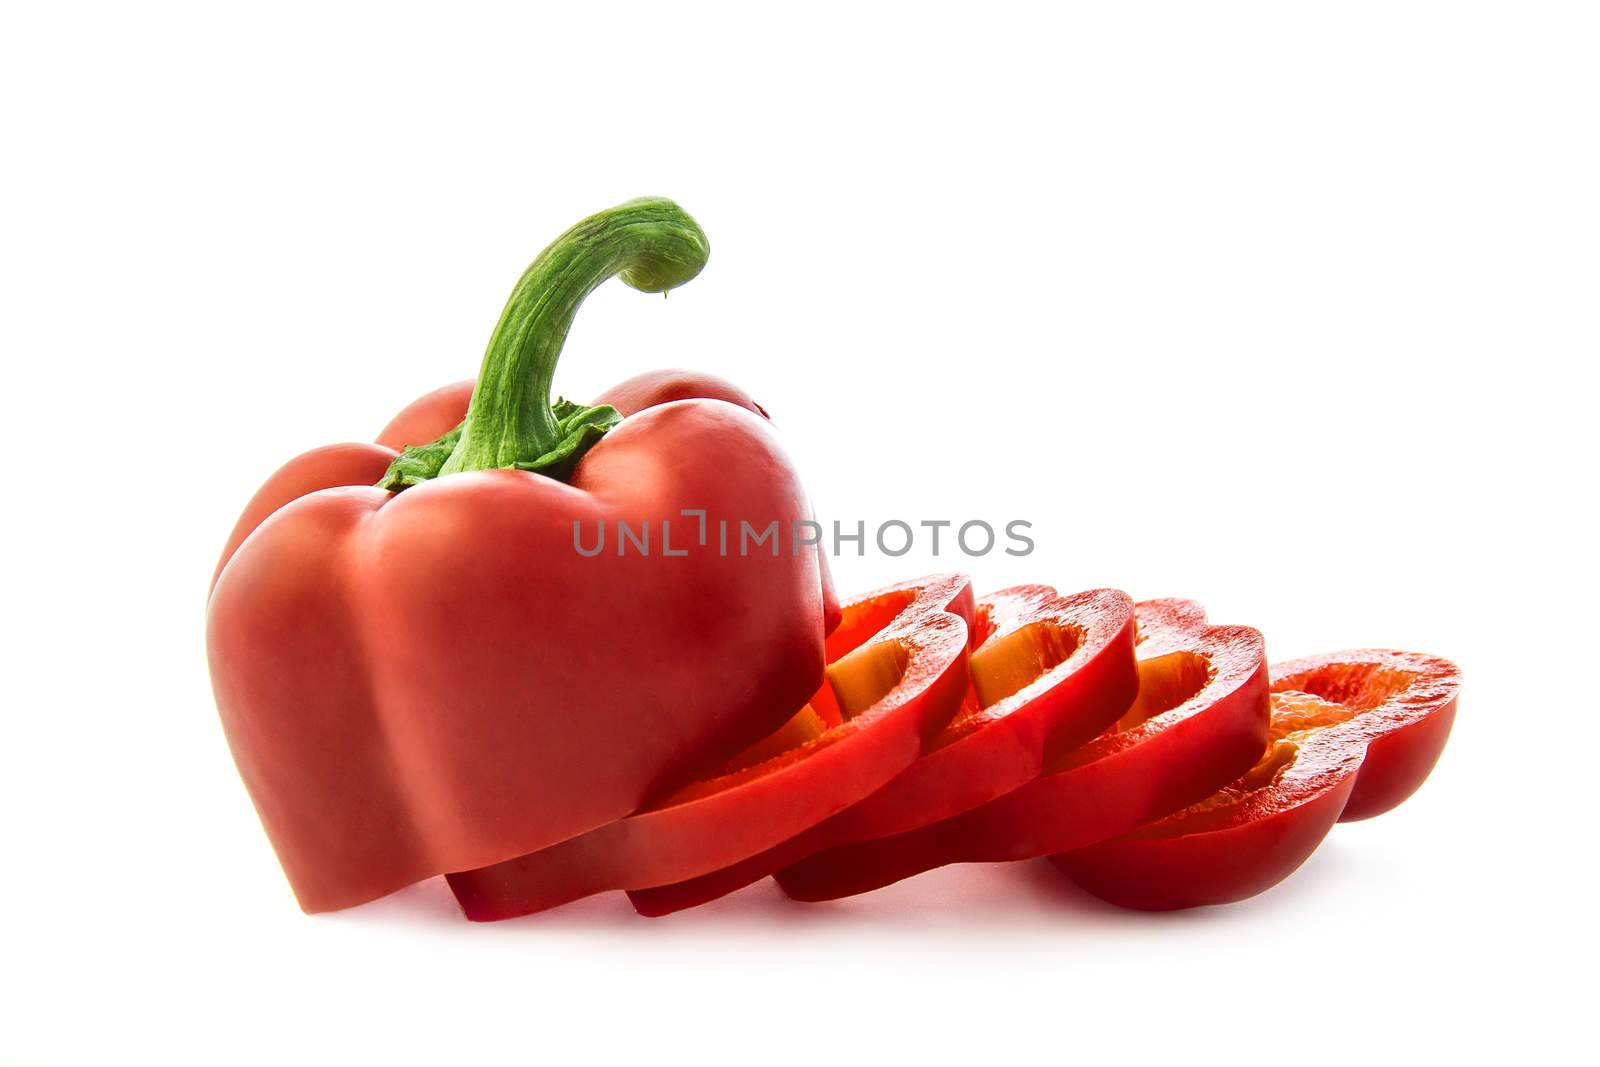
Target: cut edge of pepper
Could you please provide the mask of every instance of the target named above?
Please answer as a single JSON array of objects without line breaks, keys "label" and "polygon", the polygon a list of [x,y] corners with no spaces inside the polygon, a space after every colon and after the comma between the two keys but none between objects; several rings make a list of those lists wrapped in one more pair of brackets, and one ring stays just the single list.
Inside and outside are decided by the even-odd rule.
[{"label": "cut edge of pepper", "polygon": [[1249,771],[1213,795],[1129,835],[1146,839],[1213,832],[1311,801],[1359,770],[1368,744],[1388,731],[1422,720],[1449,700],[1438,675],[1388,660],[1413,658],[1413,654],[1381,653],[1365,658],[1353,652],[1348,659],[1321,657],[1305,669],[1273,672],[1268,748]]},{"label": "cut edge of pepper", "polygon": [[[809,701],[778,729],[731,759],[718,773],[688,784],[644,810],[659,811],[713,796],[778,771],[850,736],[900,688],[918,681],[911,676],[919,660],[913,628],[938,630],[957,622],[970,633],[966,618],[954,610],[963,590],[970,594],[970,583],[964,575],[947,574],[902,584],[864,595],[843,608],[841,623],[828,638],[828,661],[822,685]],[[908,621],[908,612],[920,604],[925,608]]]}]

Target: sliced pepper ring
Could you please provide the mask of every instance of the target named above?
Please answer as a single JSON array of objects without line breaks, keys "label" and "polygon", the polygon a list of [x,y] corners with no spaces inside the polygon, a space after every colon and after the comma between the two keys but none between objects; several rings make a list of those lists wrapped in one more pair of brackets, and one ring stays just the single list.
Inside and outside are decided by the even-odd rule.
[{"label": "sliced pepper ring", "polygon": [[1453,725],[1461,679],[1459,667],[1440,657],[1411,652],[1367,649],[1307,657],[1275,666],[1272,673],[1274,693],[1302,692],[1358,710],[1341,729],[1341,736],[1366,737],[1365,755],[1350,799],[1341,813],[1340,821],[1355,821],[1379,815],[1399,805],[1419,788],[1437,763]]},{"label": "sliced pepper ring", "polygon": [[1139,686],[1134,657],[1135,627],[1132,601],[1118,590],[1099,589],[1063,596],[1048,586],[1032,585],[1009,588],[980,599],[976,627],[979,642],[970,657],[971,690],[963,710],[937,736],[927,752],[876,793],[806,832],[730,866],[687,881],[631,892],[629,896],[640,913],[657,916],[701,904],[758,881],[820,850],[905,832],[982,805],[1037,777],[1047,760],[1096,736],[1128,708]]},{"label": "sliced pepper ring", "polygon": [[1267,742],[1268,676],[1261,633],[1245,626],[1207,626],[1201,605],[1185,600],[1155,600],[1137,604],[1139,694],[1133,705],[1114,726],[1091,742],[1058,757],[1046,774],[981,807],[911,832],[826,850],[777,873],[779,884],[795,900],[822,901],[865,892],[950,863],[1032,859],[1114,837],[1199,800],[1245,771],[1259,758]]},{"label": "sliced pepper ring", "polygon": [[797,834],[877,789],[919,756],[924,745],[958,709],[967,683],[966,663],[974,605],[968,578],[949,573],[898,585],[859,598],[843,608],[843,620],[828,640],[830,666],[819,694],[779,731],[731,762],[719,775],[693,783],[637,813],[551,847],[489,867],[448,875],[451,888],[469,920],[490,921],[525,915],[599,892],[635,888],[689,878],[727,865]]},{"label": "sliced pepper ring", "polygon": [[1418,788],[1439,758],[1454,719],[1460,676],[1455,665],[1436,657],[1386,650],[1359,650],[1297,660],[1273,668],[1272,745],[1246,775],[1196,805],[1114,840],[1051,858],[1054,863],[1088,891],[1112,903],[1142,910],[1166,910],[1232,902],[1260,893],[1288,877],[1317,848],[1335,822],[1366,818],[1390,810]]}]

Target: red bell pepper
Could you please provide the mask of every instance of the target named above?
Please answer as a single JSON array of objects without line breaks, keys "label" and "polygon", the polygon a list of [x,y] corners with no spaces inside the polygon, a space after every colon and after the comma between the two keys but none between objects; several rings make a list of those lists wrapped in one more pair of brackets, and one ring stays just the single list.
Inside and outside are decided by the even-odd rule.
[{"label": "red bell pepper", "polygon": [[[669,200],[640,200],[587,219],[551,245],[519,281],[494,332],[463,424],[450,430],[461,387],[425,397],[384,434],[391,444],[414,444],[443,425],[448,433],[399,454],[381,445],[341,445],[307,454],[278,472],[252,502],[223,557],[208,606],[208,648],[219,709],[236,762],[303,909],[316,912],[361,903],[428,876],[498,863],[609,823],[704,772],[773,730],[817,688],[824,665],[825,574],[814,550],[721,555],[681,512],[790,528],[808,514],[800,484],[764,418],[731,402],[695,399],[655,405],[649,383],[628,392],[637,414],[549,401],[550,379],[571,319],[584,296],[615,273],[640,291],[663,292],[693,278],[708,254],[700,228]],[[614,549],[590,559],[574,550],[578,523],[655,530],[655,553]]]},{"label": "red bell pepper", "polygon": [[700,877],[629,893],[638,912],[658,916],[702,903],[759,880],[819,850],[908,831],[981,805],[1036,777],[1048,759],[1097,735],[1128,708],[1137,690],[1132,601],[1118,590],[1096,590],[1063,596],[1046,586],[1020,586],[984,597],[978,605],[978,645],[970,658],[971,692],[967,707],[939,734],[930,751],[878,791],[833,818],[770,849]]},{"label": "red bell pepper", "polygon": [[911,832],[826,850],[777,873],[778,882],[792,898],[809,901],[832,899],[874,889],[949,863],[1018,860],[1043,856],[1114,837],[1201,799],[1252,766],[1267,744],[1268,676],[1261,633],[1243,626],[1207,626],[1203,609],[1191,600],[1157,600],[1137,604],[1139,696],[1124,717],[1098,738],[1057,758],[1048,773],[983,806]]},{"label": "red bell pepper", "polygon": [[1274,886],[1299,867],[1337,822],[1366,818],[1394,808],[1418,788],[1439,758],[1454,719],[1460,677],[1455,665],[1435,657],[1397,651],[1363,650],[1307,658],[1273,667],[1271,745],[1251,771],[1204,801],[1123,837],[1051,858],[1054,863],[1088,891],[1117,905],[1145,910],[1167,910],[1239,901]]},{"label": "red bell pepper", "polygon": [[830,664],[823,689],[783,729],[734,761],[722,774],[694,783],[642,811],[546,849],[479,870],[450,874],[449,883],[468,918],[480,922],[529,914],[599,892],[642,887],[693,877],[759,852],[802,831],[874,791],[918,757],[925,742],[956,713],[967,685],[966,661],[974,602],[966,576],[940,575],[891,587],[858,599],[844,607],[842,624],[829,639]]}]

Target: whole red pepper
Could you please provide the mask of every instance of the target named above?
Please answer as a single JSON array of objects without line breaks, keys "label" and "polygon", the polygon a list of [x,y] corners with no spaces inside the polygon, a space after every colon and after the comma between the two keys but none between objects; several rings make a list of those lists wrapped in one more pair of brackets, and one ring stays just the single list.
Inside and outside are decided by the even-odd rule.
[{"label": "whole red pepper", "polygon": [[[303,909],[316,912],[361,903],[428,876],[496,864],[606,824],[685,783],[777,728],[816,688],[823,671],[826,581],[818,555],[790,532],[809,513],[798,479],[763,417],[724,400],[688,399],[653,405],[650,384],[628,393],[638,414],[548,401],[553,370],[573,314],[589,292],[614,274],[641,291],[663,292],[695,277],[708,255],[700,228],[670,200],[639,200],[582,221],[543,252],[518,283],[495,330],[462,425],[401,455],[381,445],[336,446],[311,453],[280,470],[252,503],[226,551],[208,603],[208,646],[218,706],[237,765]],[[725,555],[697,524],[777,524],[784,545]],[[447,419],[455,395],[443,391],[419,402],[385,439],[424,437]],[[604,527],[613,539],[592,559],[577,551],[580,529],[588,542]],[[656,548],[639,551],[640,530]]]},{"label": "whole red pepper", "polygon": [[972,690],[967,706],[934,740],[928,752],[876,792],[810,830],[734,864],[696,878],[629,892],[636,909],[645,915],[660,915],[700,904],[750,884],[823,849],[837,849],[859,841],[869,851],[875,839],[902,834],[982,805],[1036,777],[1052,754],[1072,749],[1100,732],[1128,708],[1139,685],[1134,659],[1134,606],[1124,592],[1102,589],[1062,596],[1047,586],[1018,586],[982,598],[978,604],[977,643],[970,660]]},{"label": "whole red pepper", "polygon": [[967,654],[974,600],[966,576],[946,574],[904,583],[857,599],[844,607],[842,623],[830,637],[827,681],[814,698],[785,728],[736,759],[723,773],[692,784],[637,813],[541,851],[478,870],[449,875],[449,883],[469,920],[492,921],[528,914],[607,890],[632,889],[690,878],[723,867],[784,841],[876,790],[918,757],[925,740],[952,718],[967,687]]},{"label": "whole red pepper", "polygon": [[1418,788],[1436,763],[1453,723],[1460,680],[1459,670],[1446,660],[1420,654],[1382,650],[1361,650],[1306,658],[1273,667],[1271,746],[1248,773],[1200,803],[1119,838],[1051,858],[1054,863],[1088,891],[1118,905],[1145,910],[1168,910],[1237,901],[1269,889],[1297,869],[1319,845],[1335,822],[1368,818],[1394,808]]},{"label": "whole red pepper", "polygon": [[905,834],[828,849],[777,873],[784,891],[798,900],[824,900],[865,892],[949,863],[1017,860],[1040,857],[1114,837],[1199,800],[1248,769],[1261,756],[1268,736],[1268,675],[1261,633],[1245,626],[1208,626],[1203,609],[1191,600],[1157,600],[1137,604],[1139,693],[1133,707],[1110,729],[1087,744],[1059,756],[1047,773],[983,806]]}]

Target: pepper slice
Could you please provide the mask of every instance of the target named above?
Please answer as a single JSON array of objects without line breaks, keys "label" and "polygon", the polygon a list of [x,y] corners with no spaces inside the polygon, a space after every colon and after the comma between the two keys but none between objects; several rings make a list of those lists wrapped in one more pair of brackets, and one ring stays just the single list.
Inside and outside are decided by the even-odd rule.
[{"label": "pepper slice", "polygon": [[1310,657],[1273,668],[1271,746],[1254,767],[1241,778],[1196,805],[1118,839],[1052,858],[1053,863],[1089,892],[1119,906],[1147,910],[1169,910],[1239,901],[1268,889],[1296,870],[1321,842],[1335,822],[1368,818],[1391,809],[1412,794],[1429,774],[1445,745],[1455,714],[1460,675],[1454,664],[1436,657],[1388,650],[1363,650]]},{"label": "pepper slice", "polygon": [[600,892],[641,887],[689,878],[727,865],[803,831],[879,788],[920,755],[924,744],[958,711],[967,683],[967,659],[974,605],[969,581],[964,575],[946,574],[897,585],[858,599],[844,607],[842,622],[827,641],[829,664],[823,688],[782,729],[737,757],[716,776],[693,783],[637,813],[548,848],[491,866],[447,876],[449,883],[468,919],[487,922],[529,914]]},{"label": "pepper slice", "polygon": [[982,598],[978,606],[978,644],[970,659],[971,687],[964,710],[944,729],[929,751],[880,790],[835,817],[766,851],[692,880],[629,892],[635,907],[642,914],[658,916],[706,902],[758,881],[820,850],[906,832],[982,805],[1037,777],[1046,761],[1096,736],[1128,708],[1139,686],[1134,659],[1135,628],[1132,602],[1122,591],[1101,589],[1064,596],[1044,585],[1014,587]]},{"label": "pepper slice", "polygon": [[827,900],[865,892],[947,864],[1028,859],[1077,848],[1124,833],[1199,800],[1246,771],[1260,757],[1267,740],[1269,686],[1262,634],[1245,626],[1207,626],[1203,607],[1190,600],[1166,599],[1138,603],[1138,697],[1125,715],[1095,740],[1059,757],[1044,774],[986,805],[909,833],[830,849],[778,872],[777,881],[792,898],[805,901]]}]

